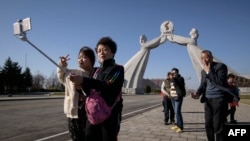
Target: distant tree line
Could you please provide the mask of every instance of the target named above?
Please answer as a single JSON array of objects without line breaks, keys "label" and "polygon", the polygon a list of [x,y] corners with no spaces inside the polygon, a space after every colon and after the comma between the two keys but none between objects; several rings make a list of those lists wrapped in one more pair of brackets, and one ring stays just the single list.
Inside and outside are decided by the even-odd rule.
[{"label": "distant tree line", "polygon": [[[29,68],[25,68],[24,72],[22,72],[22,67],[17,63],[19,62],[13,62],[10,57],[5,61],[5,62],[3,66],[0,65],[0,94],[12,94],[26,92],[32,92],[57,91],[64,91],[64,87],[58,80],[56,73],[54,72],[48,77],[45,76],[41,73],[39,71],[32,75]],[[246,77],[236,76],[236,85],[239,87],[250,87],[250,79],[244,78]],[[147,88],[145,90],[146,92],[150,92],[152,88],[156,87],[147,81],[145,88]],[[150,81],[154,82],[156,83],[159,88],[161,80],[157,80],[157,83],[155,79]]]},{"label": "distant tree line", "polygon": [[63,85],[58,81],[57,76],[55,72],[49,77],[48,78],[38,71],[36,74],[32,75],[29,68],[27,66],[23,72],[22,71],[22,67],[17,63],[19,62],[13,62],[9,56],[2,68],[0,65],[0,94],[12,94],[25,92],[44,91],[63,91],[64,89]]}]

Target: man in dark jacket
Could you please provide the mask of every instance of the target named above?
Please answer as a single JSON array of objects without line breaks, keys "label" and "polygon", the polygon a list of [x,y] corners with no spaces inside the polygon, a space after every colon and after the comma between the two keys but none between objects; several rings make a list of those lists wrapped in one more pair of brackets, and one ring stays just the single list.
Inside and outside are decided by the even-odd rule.
[{"label": "man in dark jacket", "polygon": [[[205,50],[201,52],[201,59],[203,66],[203,68],[201,72],[201,80],[200,85],[196,92],[192,95],[194,99],[198,99],[200,95],[203,95],[200,102],[204,103],[205,115],[205,125],[206,133],[208,141],[220,141],[224,141],[223,133],[226,116],[226,112],[228,107],[227,104],[226,98],[227,84],[227,76],[228,70],[226,65],[222,63],[216,62],[213,61],[213,57],[212,53],[208,50]],[[236,100],[239,100],[239,97],[235,97]]]},{"label": "man in dark jacket", "polygon": [[[172,69],[173,79],[170,80],[170,85],[171,85],[175,88],[170,88],[173,89],[176,91],[177,97],[173,98],[172,97],[172,102],[174,110],[176,117],[176,125],[175,125],[170,128],[174,130],[178,133],[182,133],[183,131],[183,119],[181,109],[182,109],[183,97],[186,95],[185,84],[184,78],[179,74],[179,70],[176,68],[174,68]],[[172,93],[172,89],[171,91],[170,95]]]}]

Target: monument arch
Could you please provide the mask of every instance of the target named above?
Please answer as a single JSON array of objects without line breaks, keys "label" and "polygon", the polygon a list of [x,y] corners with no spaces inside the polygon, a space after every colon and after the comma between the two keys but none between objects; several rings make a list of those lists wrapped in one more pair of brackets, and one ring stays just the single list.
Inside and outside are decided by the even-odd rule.
[{"label": "monument arch", "polygon": [[[197,44],[197,40],[199,36],[198,30],[196,28],[192,28],[189,34],[190,36],[191,37],[186,37],[178,35],[173,34],[174,28],[174,24],[170,21],[165,21],[161,24],[160,28],[161,34],[157,37],[149,41],[147,41],[147,39],[146,35],[141,35],[140,38],[140,43],[141,47],[139,51],[124,65],[125,71],[125,78],[123,90],[124,93],[135,94],[140,94],[144,93],[144,89],[142,86],[143,77],[145,72],[149,57],[150,53],[150,50],[156,48],[167,41],[178,44],[182,46],[186,46],[188,53],[199,80],[200,82],[201,75],[200,77],[200,73],[202,69],[202,63],[200,59],[200,55],[202,50],[204,50],[199,46]],[[229,67],[228,70],[229,73],[233,73],[239,76],[239,80],[243,79],[244,78],[244,81],[250,82],[250,79],[242,77],[237,72],[233,70]],[[214,61],[218,62],[222,62],[220,60],[215,57],[214,56]]]}]

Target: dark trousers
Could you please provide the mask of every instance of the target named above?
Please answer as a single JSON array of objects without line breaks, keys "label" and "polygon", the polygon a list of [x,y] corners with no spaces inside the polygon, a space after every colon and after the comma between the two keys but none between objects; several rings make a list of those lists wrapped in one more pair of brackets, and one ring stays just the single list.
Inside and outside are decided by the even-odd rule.
[{"label": "dark trousers", "polygon": [[72,141],[85,141],[85,133],[86,123],[87,119],[85,110],[83,109],[79,109],[78,112],[78,118],[76,119],[68,118],[68,128],[71,135]]},{"label": "dark trousers", "polygon": [[162,103],[163,109],[163,113],[165,110],[165,103],[163,99]]},{"label": "dark trousers", "polygon": [[163,98],[164,104],[164,108],[165,106],[164,111],[164,122],[166,123],[170,120],[171,123],[174,123],[175,121],[175,114],[171,99],[170,99],[166,96],[164,96]]},{"label": "dark trousers", "polygon": [[230,110],[229,108],[228,113],[230,116],[230,121],[234,121],[235,120],[234,115],[235,117],[236,107],[237,106],[230,106]]},{"label": "dark trousers", "polygon": [[224,97],[219,97],[217,98],[206,98],[205,105],[204,103],[205,113],[205,127],[208,141],[224,141],[223,133],[225,124],[225,121],[227,109],[227,102],[222,98]]},{"label": "dark trousers", "polygon": [[87,119],[86,130],[86,141],[117,141],[117,137],[120,129],[121,117],[121,113],[119,110],[115,109],[114,108],[110,116],[107,120],[102,123],[97,125],[92,125]]}]

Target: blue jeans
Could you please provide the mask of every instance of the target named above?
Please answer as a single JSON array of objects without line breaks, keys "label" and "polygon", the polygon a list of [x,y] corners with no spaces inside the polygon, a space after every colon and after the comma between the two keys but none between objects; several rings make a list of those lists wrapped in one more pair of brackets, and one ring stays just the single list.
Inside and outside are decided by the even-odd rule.
[{"label": "blue jeans", "polygon": [[174,99],[170,100],[172,101],[172,103],[176,117],[176,124],[179,128],[183,129],[183,119],[181,109],[182,109],[183,97],[178,97],[178,99]]}]

